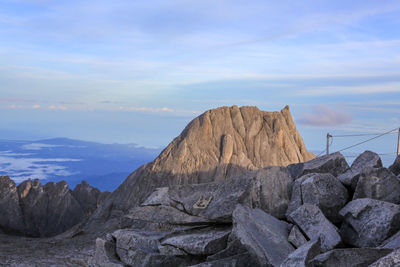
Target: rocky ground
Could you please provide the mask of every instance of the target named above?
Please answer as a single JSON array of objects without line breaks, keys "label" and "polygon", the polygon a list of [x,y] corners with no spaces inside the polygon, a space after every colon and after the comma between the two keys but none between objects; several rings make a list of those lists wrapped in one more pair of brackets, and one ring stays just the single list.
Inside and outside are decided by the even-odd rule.
[{"label": "rocky ground", "polygon": [[241,266],[400,266],[400,183],[398,170],[400,158],[388,169],[384,168],[378,155],[368,150],[358,157],[350,168],[340,152],[318,158],[305,163],[282,167],[270,167],[251,172],[226,181],[192,185],[184,185],[158,188],[138,207],[133,208],[120,219],[120,229],[96,240],[96,250],[91,263],[94,266],[194,266],[198,267]]}]

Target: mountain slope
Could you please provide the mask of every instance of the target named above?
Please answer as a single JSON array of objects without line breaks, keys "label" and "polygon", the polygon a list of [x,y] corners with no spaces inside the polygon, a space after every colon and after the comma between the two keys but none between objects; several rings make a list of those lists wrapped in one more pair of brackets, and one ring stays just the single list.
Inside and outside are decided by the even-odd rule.
[{"label": "mountain slope", "polygon": [[308,152],[300,135],[297,130],[287,106],[279,112],[268,112],[262,111],[255,107],[234,107],[223,107],[207,111],[189,123],[182,133],[171,142],[154,161],[143,166],[131,174],[125,181],[104,203],[93,215],[87,228],[88,231],[99,222],[109,221],[106,227],[113,227],[117,222],[119,217],[130,208],[139,205],[149,193],[156,187],[180,184],[202,183],[220,180],[224,180],[243,173],[247,171],[274,165],[285,166],[289,164],[307,161],[314,158],[314,154]]}]

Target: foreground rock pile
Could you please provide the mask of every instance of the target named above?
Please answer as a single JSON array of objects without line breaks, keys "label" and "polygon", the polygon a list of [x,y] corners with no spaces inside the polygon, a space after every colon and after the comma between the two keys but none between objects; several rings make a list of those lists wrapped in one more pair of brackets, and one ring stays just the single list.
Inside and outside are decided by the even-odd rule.
[{"label": "foreground rock pile", "polygon": [[396,170],[400,169],[400,159],[396,161],[389,169],[384,168],[378,155],[367,150],[358,157],[350,167],[339,152],[306,162],[285,167],[269,167],[250,172],[222,181],[188,185],[176,185],[158,188],[137,207],[131,208],[128,213],[119,218],[119,229],[96,239],[96,249],[90,266],[195,266],[199,267],[228,266],[400,266],[400,181]]},{"label": "foreground rock pile", "polygon": [[49,237],[63,232],[87,218],[99,205],[107,193],[102,193],[97,189],[92,187],[84,181],[80,184],[72,191],[64,181],[56,183],[50,182],[43,186],[38,179],[32,180],[27,180],[18,185],[7,176],[0,176],[0,233],[15,234],[36,237]]}]

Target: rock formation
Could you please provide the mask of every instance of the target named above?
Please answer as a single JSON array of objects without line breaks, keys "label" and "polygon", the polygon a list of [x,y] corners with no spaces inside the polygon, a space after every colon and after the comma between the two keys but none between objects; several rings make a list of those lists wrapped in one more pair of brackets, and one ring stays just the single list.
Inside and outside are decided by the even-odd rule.
[{"label": "rock formation", "polygon": [[47,237],[62,233],[89,216],[98,206],[102,194],[99,190],[92,187],[85,182],[77,185],[74,191],[70,190],[67,184],[63,181],[56,183],[50,182],[43,186],[38,179],[32,180],[27,180],[18,185],[7,176],[0,176],[0,227],[5,233],[20,234],[36,237]]},{"label": "rock formation", "polygon": [[228,180],[233,177],[254,170],[268,166],[286,166],[290,164],[303,162],[314,158],[313,154],[307,151],[302,139],[295,126],[287,106],[279,112],[268,112],[262,111],[255,107],[234,107],[223,107],[207,111],[189,123],[180,135],[174,139],[154,161],[143,166],[129,176],[125,181],[95,213],[87,230],[93,229],[100,224],[104,227],[104,218],[108,220],[107,225],[111,228],[115,225],[116,219],[132,207],[139,205],[156,187],[187,184],[194,184]]}]

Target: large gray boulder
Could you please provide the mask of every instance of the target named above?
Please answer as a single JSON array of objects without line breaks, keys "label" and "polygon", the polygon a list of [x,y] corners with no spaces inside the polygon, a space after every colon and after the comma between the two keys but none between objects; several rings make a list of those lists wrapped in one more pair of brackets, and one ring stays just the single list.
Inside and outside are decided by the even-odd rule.
[{"label": "large gray boulder", "polygon": [[381,200],[393,203],[398,204],[400,203],[400,181],[392,172],[385,168],[365,168],[361,174],[358,181],[353,197],[353,199],[362,198],[369,198],[374,199]]},{"label": "large gray boulder", "polygon": [[7,233],[23,233],[25,229],[24,219],[19,203],[19,199],[17,189],[15,182],[11,180],[8,176],[0,176],[0,229]]},{"label": "large gray boulder", "polygon": [[290,228],[289,224],[279,220],[259,209],[251,209],[238,204],[233,213],[233,226],[232,233],[230,238],[235,240],[247,249],[255,258],[258,263],[262,266],[279,266],[294,249],[292,245],[287,240]]},{"label": "large gray boulder", "polygon": [[313,173],[330,173],[335,176],[338,176],[348,170],[349,168],[348,164],[343,155],[339,151],[331,154],[322,156],[303,163],[292,164],[288,166],[289,172],[291,173],[292,177],[296,179],[306,174]]},{"label": "large gray boulder", "polygon": [[395,160],[393,164],[389,167],[389,170],[395,174],[396,176],[399,175],[400,175],[400,155],[398,155]]},{"label": "large gray boulder", "polygon": [[358,247],[375,247],[381,244],[386,239],[395,233],[400,229],[400,206],[383,201],[365,198],[357,199],[350,202],[340,211],[340,215],[344,217],[340,231],[343,241],[347,244]]},{"label": "large gray boulder", "polygon": [[311,267],[310,260],[312,259],[320,253],[320,239],[316,239],[318,240],[313,240],[309,241],[291,253],[280,266],[281,267]]},{"label": "large gray boulder", "polygon": [[316,173],[317,174],[310,174],[303,176],[295,181],[292,192],[292,198],[287,213],[289,214],[303,204],[313,204],[319,207],[327,218],[334,223],[340,222],[341,218],[338,214],[339,210],[346,204],[349,197],[347,190],[336,177],[329,173],[324,173],[320,174]]},{"label": "large gray boulder", "polygon": [[337,246],[341,243],[341,239],[337,228],[325,217],[323,213],[316,205],[308,204],[304,204],[297,209],[289,215],[289,219],[293,222],[306,234],[309,239],[321,239],[321,251],[325,252],[332,249]]},{"label": "large gray boulder", "polygon": [[191,216],[195,216],[210,221],[224,223],[232,221],[232,213],[238,203],[242,203],[248,205],[252,205],[252,180],[242,177],[236,177],[229,181],[216,182],[200,184],[193,184],[174,186],[167,188],[159,188],[154,192],[143,202],[142,206],[157,206],[172,207]]},{"label": "large gray boulder", "polygon": [[[186,253],[193,255],[209,255],[214,254],[226,248],[228,239],[231,229],[227,228],[208,227],[196,230],[191,230],[187,232],[183,232],[170,235],[164,237],[161,241],[161,247],[170,247],[178,249]],[[173,254],[177,252],[172,252]]]},{"label": "large gray boulder", "polygon": [[347,186],[351,187],[354,190],[357,184],[358,180],[358,179],[364,168],[370,167],[373,168],[378,168],[382,167],[382,162],[378,154],[375,153],[367,150],[361,154],[356,158],[352,164],[350,169],[349,169],[344,173],[338,176],[338,178],[341,182]]},{"label": "large gray boulder", "polygon": [[383,257],[390,253],[393,251],[389,249],[369,248],[349,248],[345,249],[335,249],[319,255],[314,258],[311,262],[312,266],[337,267],[360,267],[367,266],[374,262],[378,259]]},{"label": "large gray boulder", "polygon": [[396,249],[396,250],[385,256],[379,259],[369,266],[370,267],[396,267],[400,266],[400,249]]},{"label": "large gray boulder", "polygon": [[258,170],[247,175],[243,178],[249,178],[253,179],[253,205],[274,216],[279,219],[284,219],[285,215],[290,199],[293,180],[286,167],[278,167],[274,166]]}]

